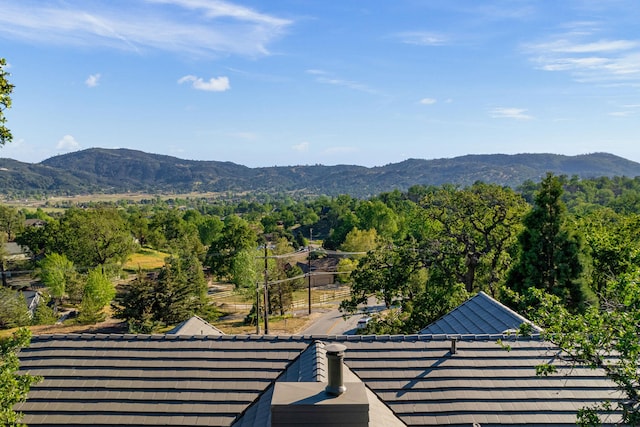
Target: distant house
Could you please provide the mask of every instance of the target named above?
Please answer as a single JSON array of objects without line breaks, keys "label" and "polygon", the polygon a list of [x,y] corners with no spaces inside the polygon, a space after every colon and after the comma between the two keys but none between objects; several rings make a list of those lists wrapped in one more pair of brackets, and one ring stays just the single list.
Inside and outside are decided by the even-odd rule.
[{"label": "distant house", "polygon": [[25,227],[44,227],[47,223],[46,221],[41,219],[35,218],[29,218],[31,219],[26,219],[24,222]]},{"label": "distant house", "polygon": [[6,258],[10,260],[19,260],[27,258],[27,254],[20,245],[14,242],[5,242],[4,245],[4,249],[6,254]]},{"label": "distant house", "polygon": [[[34,336],[30,347],[20,351],[21,368],[45,379],[32,387],[27,401],[15,407],[25,414],[23,421],[32,427],[39,426],[262,426],[308,425],[339,426],[574,426],[578,409],[607,400],[614,402],[622,396],[602,371],[571,364],[560,358],[558,349],[538,335],[518,338],[514,335],[457,333],[452,335],[444,333],[403,336],[312,336],[165,335],[75,334]],[[548,362],[556,367],[557,374],[543,377],[537,376],[535,366]],[[604,420],[604,425],[613,426],[622,418],[619,412]],[[499,338],[511,347],[508,352],[496,343]],[[338,364],[344,356],[344,366]]]},{"label": "distant house", "polygon": [[308,262],[298,262],[297,266],[302,270],[304,274],[311,272],[311,285],[312,287],[328,285],[336,283],[336,275],[339,259],[330,257],[326,257],[324,258],[313,259]]}]

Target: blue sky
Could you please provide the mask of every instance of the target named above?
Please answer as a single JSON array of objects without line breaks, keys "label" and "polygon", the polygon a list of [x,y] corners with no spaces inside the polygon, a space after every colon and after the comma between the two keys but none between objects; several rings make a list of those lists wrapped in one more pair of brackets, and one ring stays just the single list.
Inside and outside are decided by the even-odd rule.
[{"label": "blue sky", "polygon": [[94,147],[129,148],[187,159],[229,161],[252,167],[307,164],[379,166],[412,158],[446,158],[469,154],[543,152],[571,155],[605,151],[640,162],[640,7],[638,0],[484,0],[281,0],[257,1],[169,0],[0,0],[0,56],[6,58],[14,87],[13,107],[5,113],[15,141],[0,149],[0,156],[34,163],[58,154]]}]

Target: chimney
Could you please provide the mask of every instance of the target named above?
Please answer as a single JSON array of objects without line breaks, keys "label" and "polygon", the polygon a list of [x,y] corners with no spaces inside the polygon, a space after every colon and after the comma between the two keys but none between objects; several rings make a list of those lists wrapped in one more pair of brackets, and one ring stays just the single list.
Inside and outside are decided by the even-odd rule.
[{"label": "chimney", "polygon": [[346,346],[339,344],[329,344],[325,346],[328,383],[320,382],[275,382],[271,401],[271,427],[311,426],[342,427],[347,425],[351,427],[369,427],[369,403],[366,388],[362,382],[354,382],[344,383],[344,371],[343,362]]},{"label": "chimney", "polygon": [[346,388],[343,381],[343,367],[344,353],[346,349],[346,346],[339,344],[330,344],[325,347],[327,357],[328,371],[328,384],[325,389],[328,394],[334,396],[338,396],[345,392]]}]

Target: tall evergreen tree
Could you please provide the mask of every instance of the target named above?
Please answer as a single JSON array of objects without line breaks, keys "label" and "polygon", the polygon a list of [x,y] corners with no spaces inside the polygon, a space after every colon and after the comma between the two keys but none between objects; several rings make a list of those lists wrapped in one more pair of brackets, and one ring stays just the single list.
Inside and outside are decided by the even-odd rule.
[{"label": "tall evergreen tree", "polygon": [[563,191],[561,180],[549,172],[541,183],[540,188],[534,199],[534,207],[524,218],[524,229],[519,237],[521,250],[519,259],[510,272],[507,281],[507,286],[523,296],[529,288],[538,288],[560,297],[566,306],[574,310],[581,310],[590,298],[590,291],[582,279],[583,267],[581,260],[581,246],[579,238],[568,229],[566,208],[561,199]]},{"label": "tall evergreen tree", "polygon": [[114,309],[116,317],[127,320],[131,332],[140,332],[147,333],[155,331],[163,325],[169,325],[181,322],[196,314],[212,321],[216,314],[208,304],[206,283],[202,269],[202,265],[196,255],[184,252],[179,255],[168,258],[156,282],[139,274],[137,279],[124,286],[115,301]]}]

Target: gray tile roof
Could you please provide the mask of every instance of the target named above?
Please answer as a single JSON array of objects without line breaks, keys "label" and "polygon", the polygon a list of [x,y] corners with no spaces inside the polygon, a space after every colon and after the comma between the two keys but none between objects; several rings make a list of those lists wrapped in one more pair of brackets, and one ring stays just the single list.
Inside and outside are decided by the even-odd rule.
[{"label": "gray tile roof", "polygon": [[501,334],[511,330],[517,330],[522,323],[530,323],[535,331],[540,333],[541,329],[530,321],[481,291],[456,308],[428,326],[418,333],[423,334]]},{"label": "gray tile roof", "polygon": [[[347,346],[345,362],[354,378],[364,383],[371,394],[372,410],[380,412],[372,419],[398,418],[409,426],[430,425],[575,425],[576,411],[585,405],[619,396],[613,384],[600,372],[554,360],[557,349],[535,337],[526,339],[497,335],[463,335],[458,338],[456,354],[450,354],[450,341],[446,335],[309,337],[130,335],[83,335],[35,336],[30,347],[20,352],[22,368],[45,378],[43,382],[33,387],[26,402],[17,408],[25,413],[24,422],[31,426],[76,425],[159,425],[192,426],[267,425],[268,394],[274,381],[323,381],[325,377],[323,343],[338,342]],[[536,377],[534,366],[552,361],[558,366],[558,374],[547,377]],[[512,351],[506,351],[495,343],[499,336],[508,341]]]},{"label": "gray tile roof", "polygon": [[[320,341],[314,341],[286,370],[275,382],[327,382],[327,366],[325,344]],[[252,427],[258,425],[266,426],[270,425],[271,415],[271,404],[274,388],[273,383],[259,399],[255,402],[233,423],[233,427]],[[371,390],[366,389],[369,406],[369,412],[370,426],[391,427],[399,427],[406,426]],[[346,365],[343,373],[345,383],[363,382]]]},{"label": "gray tile roof", "polygon": [[169,331],[166,334],[185,335],[223,335],[223,332],[200,317],[195,315],[179,324]]}]

